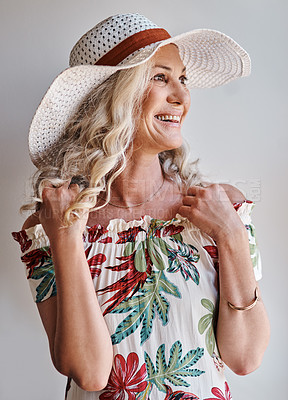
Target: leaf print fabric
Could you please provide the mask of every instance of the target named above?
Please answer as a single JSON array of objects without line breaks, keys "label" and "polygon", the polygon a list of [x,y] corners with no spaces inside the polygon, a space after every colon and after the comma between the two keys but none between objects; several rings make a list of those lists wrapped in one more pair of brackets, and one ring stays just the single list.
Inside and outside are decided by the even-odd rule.
[{"label": "leaf print fabric", "polygon": [[[218,260],[216,243],[186,219],[180,215],[168,222],[146,216],[137,221],[112,220],[106,228],[99,225],[86,228],[83,234],[83,245],[98,301],[112,339],[114,356],[112,371],[106,388],[99,392],[85,392],[72,380],[68,382],[66,396],[68,400],[181,400],[231,400],[231,394],[225,378],[223,362],[218,356],[216,341],[213,330],[213,316],[218,294]],[[13,237],[18,241],[23,252],[22,259],[26,267],[27,276],[35,302],[45,301],[57,293],[54,269],[49,246],[49,240],[40,224],[28,230],[14,233]],[[247,230],[256,279],[261,276],[261,264],[250,214],[253,204],[247,202],[237,206],[237,212]]]},{"label": "leaf print fabric", "polygon": [[110,292],[116,292],[111,298],[103,304],[110,303],[110,304],[105,310],[103,314],[104,315],[111,312],[114,312],[115,308],[123,301],[131,296],[138,291],[142,287],[146,280],[148,275],[151,274],[151,269],[152,265],[149,257],[146,251],[145,254],[146,262],[145,264],[147,269],[143,272],[136,270],[134,260],[135,252],[128,256],[117,257],[118,260],[123,261],[123,263],[115,266],[110,266],[105,268],[114,271],[123,271],[128,270],[127,274],[117,281],[110,285],[102,289],[100,289],[96,292],[100,295]]},{"label": "leaf print fabric", "polygon": [[[107,235],[108,231],[108,230],[104,228],[99,225],[96,225],[87,229],[88,233],[88,242],[93,243],[97,241],[98,241],[101,243],[110,243],[112,242],[112,238],[107,236]],[[101,240],[100,238],[105,235],[106,235],[106,237],[103,238]]]},{"label": "leaf print fabric", "polygon": [[87,260],[89,266],[92,279],[99,276],[101,272],[101,269],[95,266],[99,266],[102,264],[106,261],[106,257],[104,254],[100,253],[88,259]]},{"label": "leaf print fabric", "polygon": [[19,232],[13,232],[12,235],[14,239],[18,242],[19,242],[21,248],[21,252],[26,252],[32,245],[32,240],[28,238],[27,234],[25,230],[23,230]]},{"label": "leaf print fabric", "polygon": [[199,333],[202,334],[206,331],[205,338],[206,347],[209,354],[212,356],[215,348],[216,344],[215,336],[213,327],[214,305],[210,300],[206,299],[202,299],[201,302],[202,306],[206,308],[209,312],[209,313],[204,315],[199,321],[198,326]]},{"label": "leaf print fabric", "polygon": [[178,247],[177,251],[169,247],[168,250],[169,266],[166,271],[174,273],[180,270],[183,277],[187,281],[190,277],[198,286],[199,284],[200,275],[198,270],[194,264],[199,261],[199,255],[197,250],[194,246],[185,244],[178,241],[175,241]]},{"label": "leaf print fabric", "polygon": [[250,224],[248,225],[246,225],[246,227],[248,234],[250,250],[251,258],[254,269],[261,261],[260,260],[260,255],[257,244],[256,238],[255,229],[254,225]]},{"label": "leaf print fabric", "polygon": [[145,351],[145,361],[148,375],[147,380],[153,383],[161,391],[166,392],[164,381],[167,380],[175,386],[180,386],[189,387],[189,383],[181,377],[197,377],[205,372],[198,369],[190,368],[196,364],[203,355],[204,351],[201,347],[194,350],[190,350],[182,359],[182,346],[180,341],[176,341],[170,349],[170,355],[168,363],[166,363],[165,354],[165,344],[162,344],[158,349],[156,355],[156,360],[155,367],[149,355]]},{"label": "leaf print fabric", "polygon": [[166,389],[166,395],[164,400],[187,400],[199,400],[199,396],[198,398],[195,394],[182,391],[177,391],[173,392],[171,387],[167,385],[164,385]]},{"label": "leaf print fabric", "polygon": [[208,253],[212,259],[214,264],[215,269],[218,273],[219,271],[219,265],[218,254],[218,250],[216,245],[207,245],[203,247]]},{"label": "leaf print fabric", "polygon": [[116,242],[116,244],[118,244],[130,242],[135,242],[136,237],[139,232],[144,231],[141,227],[135,227],[133,228],[129,228],[128,230],[124,231],[118,233],[119,238]]},{"label": "leaf print fabric", "polygon": [[40,282],[36,289],[36,302],[41,302],[51,290],[51,296],[56,295],[56,291],[55,274],[51,256],[50,247],[42,247],[44,248],[34,250],[21,257],[21,259],[26,265],[29,271],[27,279],[39,280]]},{"label": "leaf print fabric", "polygon": [[[140,240],[137,246],[135,242],[138,233],[145,232],[141,227],[129,228],[129,230],[118,233],[118,244],[126,244],[123,257],[116,257],[124,263],[114,266],[105,267],[113,271],[128,270],[127,274],[118,281],[98,291],[99,295],[115,291],[114,295],[103,304],[111,303],[105,310],[103,314],[112,313],[130,313],[117,327],[115,332],[111,336],[113,344],[117,344],[136,331],[138,327],[142,325],[140,333],[141,345],[150,337],[156,312],[164,327],[168,322],[169,303],[163,293],[171,294],[180,299],[181,295],[177,287],[170,282],[164,272],[165,266],[165,255],[169,259],[169,265],[167,272],[176,273],[179,269],[185,280],[191,279],[198,285],[200,276],[194,264],[199,261],[199,255],[197,250],[194,246],[183,243],[181,234],[183,227],[176,227],[171,224],[166,224],[158,220],[152,220],[146,235],[146,240]],[[171,246],[161,238],[170,236]],[[158,270],[152,272],[152,266]],[[178,249],[172,248],[173,243]]]},{"label": "leaf print fabric", "polygon": [[232,398],[229,387],[227,382],[225,382],[225,395],[219,388],[215,387],[213,387],[211,391],[214,396],[217,396],[212,398],[207,398],[204,400],[232,400]]},{"label": "leaf print fabric", "polygon": [[176,297],[181,297],[180,293],[175,285],[168,281],[163,272],[159,271],[153,271],[147,278],[141,289],[138,290],[137,294],[121,302],[112,312],[115,313],[120,313],[131,312],[118,326],[115,332],[111,337],[113,345],[119,343],[128,336],[136,331],[137,328],[142,324],[140,335],[141,339],[140,344],[142,345],[150,336],[152,331],[153,321],[155,317],[155,313],[157,313],[164,327],[168,322],[168,311],[170,306],[169,303],[162,293],[170,294]]},{"label": "leaf print fabric", "polygon": [[136,394],[145,391],[147,384],[145,380],[147,374],[145,364],[143,364],[139,369],[139,359],[137,353],[130,353],[127,358],[127,362],[121,354],[116,354],[114,361],[114,366],[110,375],[108,383],[104,391],[100,396],[100,400],[124,400],[128,394],[128,400],[136,400]]}]

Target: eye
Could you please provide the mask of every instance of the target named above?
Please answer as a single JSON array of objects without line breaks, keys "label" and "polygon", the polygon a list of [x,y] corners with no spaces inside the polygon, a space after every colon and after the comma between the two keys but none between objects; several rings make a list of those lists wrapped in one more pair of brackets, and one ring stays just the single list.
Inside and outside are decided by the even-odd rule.
[{"label": "eye", "polygon": [[179,79],[180,83],[185,86],[187,85],[187,82],[188,80],[186,76],[181,76]]},{"label": "eye", "polygon": [[161,73],[156,75],[153,78],[154,81],[166,83],[168,82],[167,76],[166,78],[165,74]]}]

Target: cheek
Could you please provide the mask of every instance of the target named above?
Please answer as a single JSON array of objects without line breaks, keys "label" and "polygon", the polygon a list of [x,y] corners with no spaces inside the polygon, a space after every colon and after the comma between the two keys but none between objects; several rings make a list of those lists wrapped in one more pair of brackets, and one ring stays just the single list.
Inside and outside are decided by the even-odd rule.
[{"label": "cheek", "polygon": [[143,106],[142,107],[143,112],[147,113],[147,114],[153,111],[163,100],[163,95],[161,91],[157,85],[153,85],[149,90],[143,102]]},{"label": "cheek", "polygon": [[186,114],[189,110],[191,105],[191,96],[189,91],[188,90],[187,88],[187,95],[185,104]]}]

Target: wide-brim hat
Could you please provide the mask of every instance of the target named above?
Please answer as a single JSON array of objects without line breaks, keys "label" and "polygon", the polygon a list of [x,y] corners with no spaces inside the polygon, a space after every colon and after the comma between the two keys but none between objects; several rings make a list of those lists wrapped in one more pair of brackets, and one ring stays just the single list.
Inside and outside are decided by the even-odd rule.
[{"label": "wide-brim hat", "polygon": [[57,143],[63,134],[68,121],[75,113],[82,102],[92,90],[117,71],[139,65],[150,59],[160,47],[173,43],[178,47],[180,56],[186,69],[187,83],[188,88],[211,88],[225,84],[237,78],[250,75],[251,66],[250,58],[246,51],[228,36],[218,31],[209,29],[197,29],[172,37],[165,29],[160,28],[145,17],[138,14],[120,14],[106,19],[98,24],[81,37],[72,50],[70,56],[70,67],[57,76],[44,96],[34,115],[29,132],[29,150],[32,161],[38,168],[47,163],[47,154]]}]

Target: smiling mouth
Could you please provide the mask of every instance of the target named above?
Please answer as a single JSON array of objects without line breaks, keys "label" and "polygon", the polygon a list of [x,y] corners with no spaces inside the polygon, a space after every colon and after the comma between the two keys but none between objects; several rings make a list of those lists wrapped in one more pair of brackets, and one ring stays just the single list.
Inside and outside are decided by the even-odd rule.
[{"label": "smiling mouth", "polygon": [[181,116],[177,115],[178,116],[174,115],[155,115],[155,118],[161,121],[165,122],[180,123],[181,121]]}]

